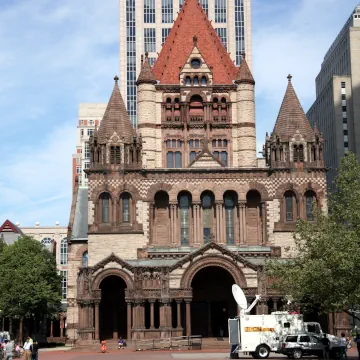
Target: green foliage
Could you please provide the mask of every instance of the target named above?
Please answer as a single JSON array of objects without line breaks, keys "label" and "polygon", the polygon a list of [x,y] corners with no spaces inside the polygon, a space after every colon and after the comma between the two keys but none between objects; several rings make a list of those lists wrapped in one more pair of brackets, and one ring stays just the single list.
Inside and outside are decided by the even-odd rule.
[{"label": "green foliage", "polygon": [[3,237],[0,236],[0,254],[2,253],[4,249],[7,245],[3,238]]},{"label": "green foliage", "polygon": [[272,260],[267,263],[265,269],[267,276],[273,279],[273,286],[282,293],[292,296],[296,302],[300,303],[303,308],[316,308],[323,312],[342,310],[351,305],[360,303],[360,189],[360,168],[355,154],[350,154],[342,159],[341,168],[336,180],[337,192],[330,197],[329,201],[330,215],[324,214],[320,209],[315,209],[316,216],[314,222],[298,221],[296,231],[294,236],[295,248],[288,252],[289,260]]},{"label": "green foliage", "polygon": [[51,314],[59,310],[61,299],[61,278],[57,272],[55,257],[39,242],[28,236],[20,237],[13,245],[6,246],[4,250],[0,255],[0,308],[6,316],[29,316],[30,314],[41,315]]}]

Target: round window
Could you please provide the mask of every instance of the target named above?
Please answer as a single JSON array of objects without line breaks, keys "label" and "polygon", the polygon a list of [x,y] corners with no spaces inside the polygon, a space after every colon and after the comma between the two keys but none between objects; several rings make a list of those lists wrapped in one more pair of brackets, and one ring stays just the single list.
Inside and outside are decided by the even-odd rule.
[{"label": "round window", "polygon": [[201,59],[192,59],[191,62],[191,67],[195,69],[201,68],[200,67],[201,63],[200,60]]}]

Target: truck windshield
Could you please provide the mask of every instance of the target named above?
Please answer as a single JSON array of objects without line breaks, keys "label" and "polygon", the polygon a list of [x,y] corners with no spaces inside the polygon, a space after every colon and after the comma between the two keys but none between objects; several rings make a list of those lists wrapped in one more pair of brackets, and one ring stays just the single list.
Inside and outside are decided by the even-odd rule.
[{"label": "truck windshield", "polygon": [[313,333],[320,334],[321,332],[321,330],[319,324],[308,324],[308,332]]}]

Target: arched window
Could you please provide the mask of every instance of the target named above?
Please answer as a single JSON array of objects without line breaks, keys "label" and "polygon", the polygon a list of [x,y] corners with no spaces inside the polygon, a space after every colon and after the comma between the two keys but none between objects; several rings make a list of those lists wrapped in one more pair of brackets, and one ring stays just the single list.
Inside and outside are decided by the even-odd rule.
[{"label": "arched window", "polygon": [[314,220],[314,216],[313,211],[314,203],[316,203],[316,197],[314,192],[310,190],[306,192],[305,197],[305,204],[306,218],[308,221],[312,221]]},{"label": "arched window", "polygon": [[66,265],[68,262],[68,245],[67,238],[65,238],[61,240],[60,249],[60,264],[62,265]]},{"label": "arched window", "polygon": [[85,251],[82,256],[82,265],[83,267],[87,267],[88,265],[88,251]]},{"label": "arched window", "polygon": [[235,207],[236,202],[235,195],[230,192],[228,192],[224,194],[224,200],[225,216],[226,236],[226,240],[228,245],[234,245],[235,243],[235,233],[234,229],[235,229],[234,225]]},{"label": "arched window", "polygon": [[110,221],[110,217],[109,219],[110,213],[110,195],[106,193],[102,193],[100,198],[101,202],[101,222],[104,223],[109,223]]},{"label": "arched window", "polygon": [[189,76],[187,76],[185,80],[185,84],[186,86],[190,86],[191,84],[191,80]]},{"label": "arched window", "polygon": [[206,76],[202,76],[201,80],[201,84],[202,86],[206,86],[207,84],[207,80]]},{"label": "arched window", "polygon": [[53,239],[52,239],[48,237],[41,239],[41,244],[42,244],[46,247],[48,251],[52,252],[53,248]]},{"label": "arched window", "polygon": [[285,209],[285,221],[293,221],[296,219],[297,215],[297,204],[295,195],[292,191],[288,191],[284,193]]},{"label": "arched window", "polygon": [[208,243],[210,241],[212,230],[213,217],[214,195],[210,192],[205,192],[201,197],[201,204],[203,212],[203,235],[204,243]]},{"label": "arched window", "polygon": [[193,95],[190,100],[189,111],[189,112],[191,119],[198,121],[201,121],[204,114],[204,106],[202,97],[199,95]]},{"label": "arched window", "polygon": [[303,162],[304,160],[304,156],[303,145],[294,145],[294,150],[293,154],[294,162]]},{"label": "arched window", "polygon": [[121,222],[124,223],[130,223],[131,219],[130,213],[131,209],[131,195],[128,193],[122,193],[120,197],[120,204]]},{"label": "arched window", "polygon": [[199,84],[199,80],[198,76],[195,76],[193,82],[194,86],[198,86]]},{"label": "arched window", "polygon": [[111,146],[110,151],[110,163],[113,164],[120,164],[121,162],[120,150],[120,146]]},{"label": "arched window", "polygon": [[181,193],[178,198],[178,202],[180,211],[180,237],[181,245],[189,245],[189,211],[191,204],[191,198],[189,194],[185,193]]},{"label": "arched window", "polygon": [[224,165],[225,166],[229,165],[228,164],[228,156],[226,151],[222,151],[221,154],[221,161]]}]

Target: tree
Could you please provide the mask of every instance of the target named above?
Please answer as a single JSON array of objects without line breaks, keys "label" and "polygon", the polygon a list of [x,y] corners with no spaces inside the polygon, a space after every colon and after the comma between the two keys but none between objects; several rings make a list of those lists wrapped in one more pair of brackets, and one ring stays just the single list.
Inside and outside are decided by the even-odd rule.
[{"label": "tree", "polygon": [[36,316],[42,316],[56,312],[59,310],[61,302],[61,278],[57,272],[55,257],[40,243],[31,237],[27,236],[23,236],[16,241],[13,245],[6,246],[0,256],[0,307],[6,316],[10,317],[19,316],[20,318],[34,314]]},{"label": "tree", "polygon": [[2,253],[4,249],[7,245],[2,236],[0,236],[0,254]]},{"label": "tree", "polygon": [[294,248],[287,251],[287,260],[281,259],[268,261],[265,267],[265,272],[270,279],[273,287],[282,293],[290,296],[304,308],[317,309],[322,312],[339,311],[344,310],[352,304],[360,304],[360,245],[360,168],[355,154],[349,154],[342,159],[340,171],[335,181],[338,191],[329,197],[329,215],[318,209],[314,209],[316,216],[313,222],[299,220],[294,237]]}]

